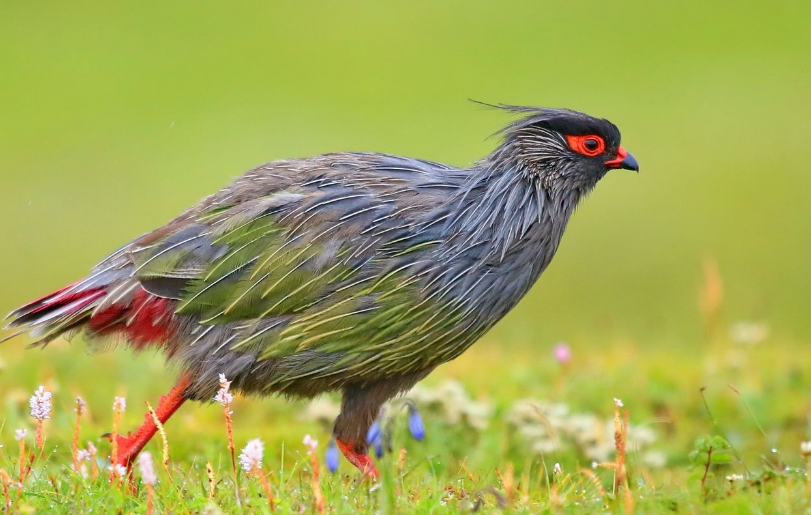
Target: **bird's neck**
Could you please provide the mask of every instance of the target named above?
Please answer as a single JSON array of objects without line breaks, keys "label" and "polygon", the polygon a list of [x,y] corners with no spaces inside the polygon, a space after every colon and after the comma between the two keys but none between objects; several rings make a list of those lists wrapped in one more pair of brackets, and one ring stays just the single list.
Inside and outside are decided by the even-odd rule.
[{"label": "bird's neck", "polygon": [[533,260],[540,273],[554,254],[567,224],[581,197],[579,192],[545,186],[525,170],[516,165],[493,164],[485,161],[473,167],[465,185],[459,189],[452,202],[453,210],[445,227],[449,234],[456,234],[454,243],[468,247],[478,246],[491,264],[505,261],[508,255],[511,262]]},{"label": "bird's neck", "polygon": [[445,220],[440,236],[446,243],[433,258],[443,264],[437,277],[428,281],[433,292],[441,292],[445,298],[475,299],[475,335],[481,335],[507,313],[529,290],[550,262],[556,251],[565,228],[578,200],[564,193],[538,185],[533,177],[525,177],[517,170],[504,167],[489,167],[479,165],[471,170],[466,183],[454,195],[450,202],[440,209]]}]

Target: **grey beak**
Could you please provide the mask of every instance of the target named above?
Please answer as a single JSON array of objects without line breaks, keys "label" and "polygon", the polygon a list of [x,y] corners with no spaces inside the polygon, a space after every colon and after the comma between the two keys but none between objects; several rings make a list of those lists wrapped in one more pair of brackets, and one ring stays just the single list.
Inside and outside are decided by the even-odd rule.
[{"label": "grey beak", "polygon": [[632,154],[628,153],[627,154],[620,163],[619,168],[625,169],[632,170],[639,173],[639,166],[637,161]]}]

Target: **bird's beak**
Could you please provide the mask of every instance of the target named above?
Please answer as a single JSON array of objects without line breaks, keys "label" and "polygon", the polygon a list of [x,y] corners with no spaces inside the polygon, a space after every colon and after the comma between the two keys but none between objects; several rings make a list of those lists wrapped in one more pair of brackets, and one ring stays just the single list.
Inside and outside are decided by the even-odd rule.
[{"label": "bird's beak", "polygon": [[619,147],[617,151],[616,158],[605,162],[605,165],[610,168],[619,168],[631,170],[639,172],[639,167],[638,163],[632,154],[628,153],[623,147]]}]

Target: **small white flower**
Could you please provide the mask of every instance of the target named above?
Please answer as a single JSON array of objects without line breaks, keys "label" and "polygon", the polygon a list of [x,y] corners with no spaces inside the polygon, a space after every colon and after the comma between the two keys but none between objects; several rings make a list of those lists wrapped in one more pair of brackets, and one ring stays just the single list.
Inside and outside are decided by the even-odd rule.
[{"label": "small white flower", "polygon": [[738,322],[730,327],[729,334],[731,340],[737,344],[753,346],[767,339],[770,334],[769,326],[764,322]]},{"label": "small white flower", "polygon": [[555,463],[553,469],[553,473],[556,477],[557,476],[562,474],[562,469],[560,463]]},{"label": "small white flower", "polygon": [[126,407],[126,399],[123,397],[115,397],[114,400],[113,406],[113,410],[116,412],[122,413],[125,411]]},{"label": "small white flower", "polygon": [[76,459],[80,462],[85,461],[90,461],[91,459],[91,453],[87,450],[81,449],[77,451]]},{"label": "small white flower", "polygon": [[619,408],[623,407],[624,405],[621,399],[617,398],[615,398],[613,399],[616,407]]},{"label": "small white flower", "polygon": [[231,381],[227,381],[225,374],[219,374],[219,381],[220,387],[214,399],[218,403],[225,407],[229,406],[233,401],[233,395],[229,393]]},{"label": "small white flower", "polygon": [[27,433],[26,429],[16,429],[15,432],[15,440],[20,441],[24,439]]},{"label": "small white flower", "polygon": [[31,417],[37,420],[42,420],[49,419],[52,407],[51,403],[52,393],[44,389],[44,386],[40,386],[29,399],[30,413]]},{"label": "small white flower", "polygon": [[801,442],[800,447],[801,452],[805,458],[811,456],[811,441],[803,441],[805,442]]},{"label": "small white flower", "polygon": [[311,436],[310,434],[306,434],[303,439],[303,443],[308,449],[306,454],[311,455],[315,453],[318,445],[318,441]]},{"label": "small white flower", "polygon": [[257,438],[249,441],[243,449],[239,456],[240,466],[244,471],[249,473],[255,470],[261,469],[262,463],[264,446],[261,440]]},{"label": "small white flower", "polygon": [[108,468],[108,470],[111,470],[116,476],[120,478],[126,476],[127,472],[127,468],[124,466],[120,464],[116,464]]},{"label": "small white flower", "polygon": [[138,462],[139,468],[143,483],[147,485],[156,485],[157,480],[154,468],[152,456],[149,452],[143,452],[139,455]]},{"label": "small white flower", "polygon": [[726,480],[730,482],[739,481],[743,480],[744,479],[743,475],[736,474],[726,475]]},{"label": "small white flower", "polygon": [[97,449],[92,442],[88,442],[87,444],[88,452],[89,452],[91,456],[95,456],[97,453]]},{"label": "small white flower", "polygon": [[87,404],[82,397],[78,396],[77,395],[76,402],[76,406],[75,411],[80,414],[84,412],[84,408],[88,405]]}]

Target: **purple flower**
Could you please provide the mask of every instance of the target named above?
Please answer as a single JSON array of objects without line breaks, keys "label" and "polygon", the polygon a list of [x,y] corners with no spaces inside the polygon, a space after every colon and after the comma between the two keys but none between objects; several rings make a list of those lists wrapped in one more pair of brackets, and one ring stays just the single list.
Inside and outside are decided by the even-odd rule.
[{"label": "purple flower", "polygon": [[326,466],[329,471],[333,473],[337,471],[339,466],[339,450],[334,440],[335,439],[330,439],[326,451],[325,460]]},{"label": "purple flower", "polygon": [[572,360],[572,355],[570,347],[564,342],[559,342],[554,348],[554,357],[557,362],[562,365],[567,365]]},{"label": "purple flower", "polygon": [[379,459],[384,455],[383,443],[383,435],[381,425],[379,420],[375,420],[367,432],[367,443],[375,448],[375,454]]},{"label": "purple flower", "polygon": [[374,445],[382,440],[382,433],[381,426],[378,420],[375,420],[368,430],[367,433],[367,444]]},{"label": "purple flower", "polygon": [[374,447],[375,455],[378,459],[383,457],[384,453],[384,449],[383,445],[382,440],[374,444]]},{"label": "purple flower", "polygon": [[411,434],[418,442],[425,438],[425,429],[423,421],[416,406],[410,404],[408,407],[409,412],[408,417],[408,427]]}]

